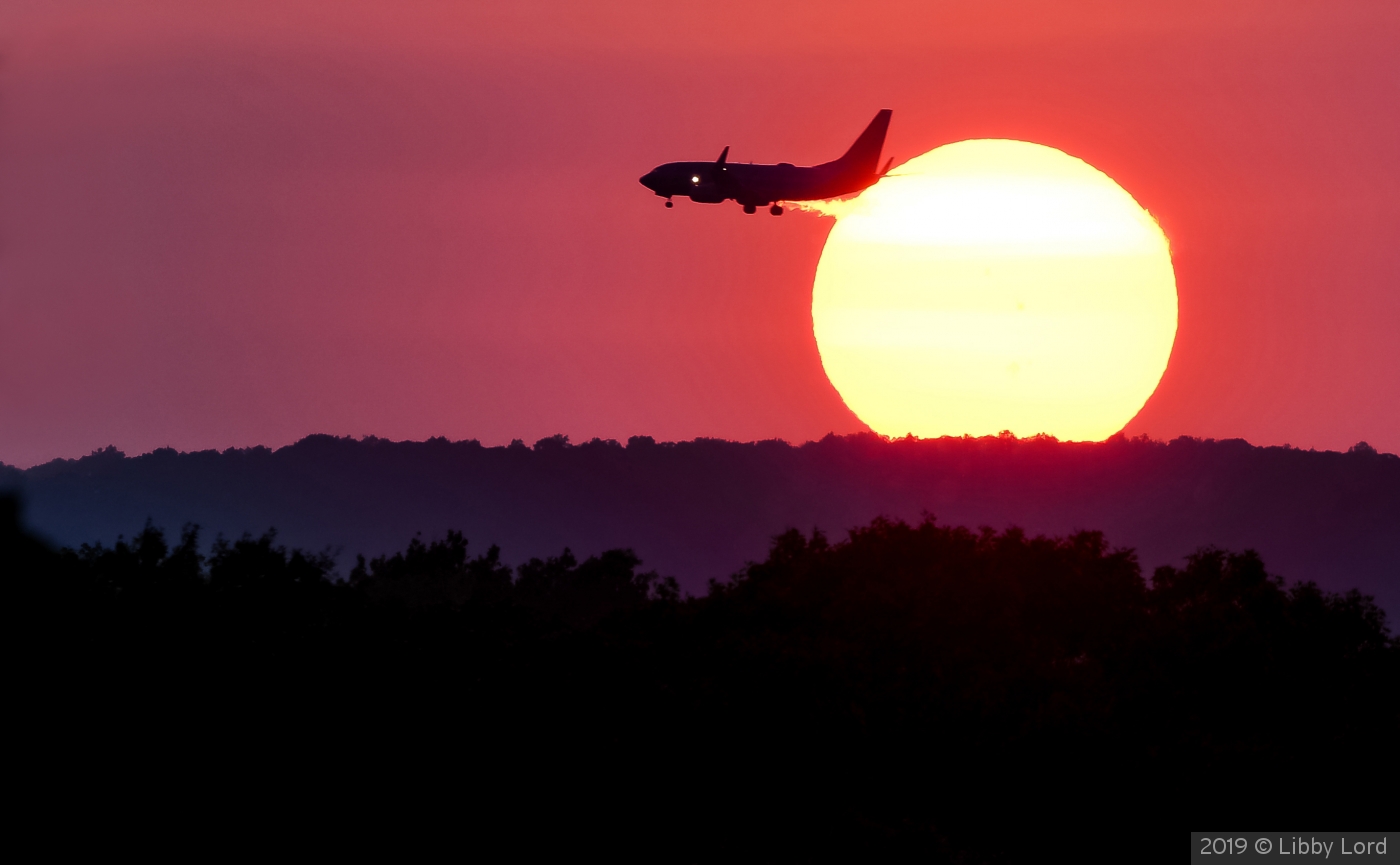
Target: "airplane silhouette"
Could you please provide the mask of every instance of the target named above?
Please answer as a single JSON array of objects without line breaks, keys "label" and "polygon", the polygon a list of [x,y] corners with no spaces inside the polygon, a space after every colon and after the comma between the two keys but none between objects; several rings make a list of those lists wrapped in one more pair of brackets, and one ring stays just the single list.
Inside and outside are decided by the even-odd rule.
[{"label": "airplane silhouette", "polygon": [[789,163],[769,164],[727,163],[729,147],[725,147],[716,162],[674,162],[661,165],[639,179],[642,184],[666,199],[665,207],[673,207],[672,196],[685,196],[698,203],[720,203],[731,198],[741,205],[745,213],[753,214],[758,207],[769,206],[773,216],[782,215],[783,209],[777,202],[828,199],[857,192],[872,186],[888,172],[893,160],[886,161],[883,169],[877,169],[892,110],[882,109],[846,153],[837,160],[810,167],[798,167]]}]

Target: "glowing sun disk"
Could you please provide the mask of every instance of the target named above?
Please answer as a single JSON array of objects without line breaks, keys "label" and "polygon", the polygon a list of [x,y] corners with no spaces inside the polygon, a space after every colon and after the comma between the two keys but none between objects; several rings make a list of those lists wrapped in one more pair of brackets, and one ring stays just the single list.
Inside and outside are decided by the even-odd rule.
[{"label": "glowing sun disk", "polygon": [[837,217],[818,266],[813,298],[813,327],[827,374],[850,408],[876,431],[891,435],[986,435],[1008,429],[1020,436],[1045,432],[1067,440],[1100,440],[1116,432],[1141,409],[1163,374],[1177,328],[1177,296],[1167,240],[1151,216],[1111,179],[1085,163],[1053,148],[1017,141],[975,140],[944,146],[916,158],[854,200],[829,203],[823,208]]}]

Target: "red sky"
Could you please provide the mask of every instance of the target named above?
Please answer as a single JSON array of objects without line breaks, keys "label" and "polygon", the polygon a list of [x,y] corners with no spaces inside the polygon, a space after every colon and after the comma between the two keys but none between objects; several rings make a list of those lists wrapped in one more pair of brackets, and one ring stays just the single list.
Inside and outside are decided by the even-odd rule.
[{"label": "red sky", "polygon": [[129,451],[285,444],[310,433],[532,441],[546,435],[808,439],[862,428],[825,379],[811,334],[810,283],[829,223],[809,214],[744,216],[736,205],[663,207],[636,179],[660,161],[714,158],[727,143],[733,160],[817,162],[839,155],[879,107],[895,109],[888,147],[900,162],[943,143],[978,137],[1018,138],[1057,147],[1107,172],[1158,217],[1174,248],[1181,307],[1178,341],[1161,387],[1126,431],[1167,439],[1182,434],[1338,450],[1361,440],[1400,452],[1400,3],[1327,0],[877,3],[638,2],[582,3],[27,2],[0,4],[0,461],[23,466],[112,444]]}]

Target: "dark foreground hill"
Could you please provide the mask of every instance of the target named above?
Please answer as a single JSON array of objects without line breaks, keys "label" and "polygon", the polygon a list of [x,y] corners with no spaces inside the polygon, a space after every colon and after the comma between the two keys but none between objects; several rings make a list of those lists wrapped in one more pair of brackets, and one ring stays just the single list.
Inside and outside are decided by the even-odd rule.
[{"label": "dark foreground hill", "polygon": [[1257,550],[1275,572],[1290,580],[1313,580],[1330,590],[1360,589],[1400,616],[1400,458],[1359,445],[1346,453],[1254,447],[1242,441],[1178,439],[1169,443],[1117,438],[1097,445],[1003,438],[886,441],[872,435],[853,435],[793,446],[778,441],[743,443],[714,440],[659,444],[646,437],[571,445],[561,437],[497,448],[437,438],[422,443],[312,436],[277,451],[261,448],[185,453],[165,449],[131,459],[110,448],[79,460],[59,460],[21,472],[0,467],[0,485],[21,488],[29,525],[58,544],[111,541],[148,520],[173,532],[186,523],[198,523],[207,539],[277,528],[283,542],[309,549],[378,556],[420,531],[429,539],[459,529],[477,546],[499,544],[508,560],[555,554],[565,546],[584,556],[610,548],[631,547],[649,567],[677,577],[691,593],[763,556],[770,538],[790,526],[839,533],[881,515],[917,521],[927,511],[946,523],[1060,534],[1087,528],[1102,530],[1112,544],[1136,549],[1145,568],[1175,562],[1203,545]]},{"label": "dark foreground hill", "polygon": [[362,858],[425,859],[428,846],[486,860],[650,862],[1175,862],[1185,859],[1189,831],[1206,825],[1357,824],[1378,828],[1392,810],[1400,709],[1400,658],[1379,610],[1357,592],[1338,595],[1271,579],[1257,555],[1213,551],[1144,577],[1132,553],[1111,550],[1097,532],[1055,538],[878,520],[837,543],[791,530],[775,540],[764,560],[689,600],[622,550],[579,561],[567,554],[507,568],[494,548],[472,558],[460,534],[356,565],[348,580],[330,581],[331,560],[256,538],[216,543],[206,558],[192,532],[173,545],[155,528],[117,546],[54,552],[18,530],[14,502],[0,497],[0,549],[11,650],[11,775],[23,815],[38,809],[109,851],[131,837],[143,850],[352,849]]}]

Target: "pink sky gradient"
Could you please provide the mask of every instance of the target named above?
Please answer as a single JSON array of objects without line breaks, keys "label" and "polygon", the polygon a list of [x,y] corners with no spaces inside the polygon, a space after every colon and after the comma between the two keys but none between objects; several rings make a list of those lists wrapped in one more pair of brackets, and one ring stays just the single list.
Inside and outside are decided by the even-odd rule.
[{"label": "pink sky gradient", "polygon": [[879,107],[895,109],[888,147],[899,162],[952,140],[1013,137],[1057,147],[1106,171],[1156,216],[1173,244],[1181,306],[1179,338],[1161,387],[1126,432],[1340,449],[1359,441],[1400,452],[1400,3],[1377,2],[1087,2],[815,3],[91,3],[10,1],[0,6],[0,461],[23,466],[112,444],[130,452],[285,444],[310,433],[532,441],[546,435],[805,439],[862,429],[823,375],[810,328],[810,285],[829,222],[808,214],[744,216],[736,205],[663,207],[635,179],[661,161],[714,158],[727,143],[733,160],[816,162],[839,155]]}]

